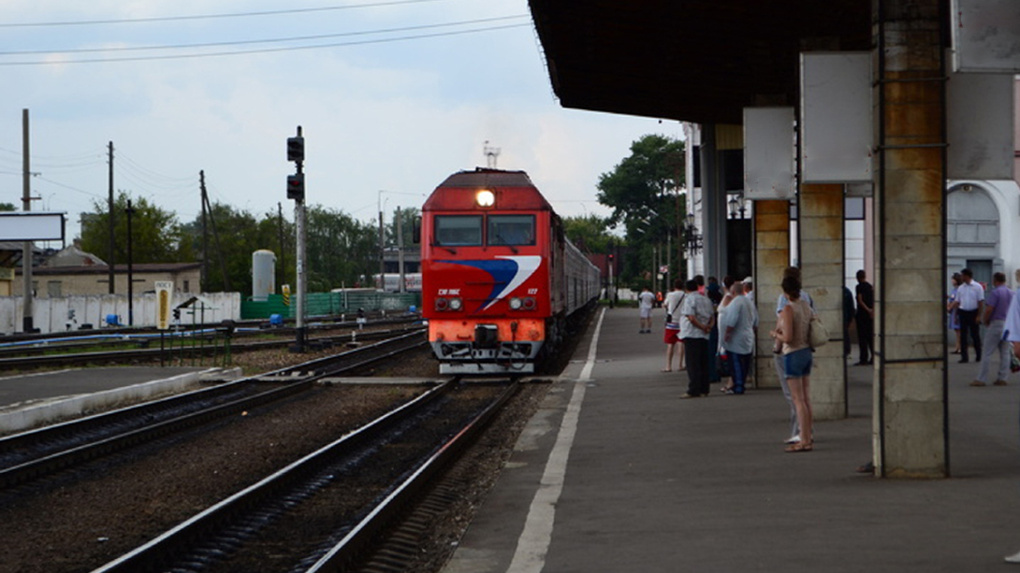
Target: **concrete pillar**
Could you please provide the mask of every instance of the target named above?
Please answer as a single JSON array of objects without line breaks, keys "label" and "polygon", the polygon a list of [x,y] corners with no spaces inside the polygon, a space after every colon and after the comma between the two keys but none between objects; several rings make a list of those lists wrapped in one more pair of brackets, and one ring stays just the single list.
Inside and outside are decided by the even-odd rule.
[{"label": "concrete pillar", "polygon": [[706,280],[710,275],[721,279],[721,273],[725,274],[725,263],[724,259],[726,250],[725,236],[725,209],[720,210],[720,195],[722,195],[722,204],[725,205],[725,194],[720,175],[720,162],[718,161],[716,139],[716,124],[707,124],[703,126],[701,138],[701,180],[702,198],[700,214],[701,218],[699,225],[703,239],[703,265]]},{"label": "concrete pillar", "polygon": [[843,350],[842,310],[844,275],[844,199],[843,186],[839,184],[804,184],[800,186],[798,228],[800,240],[800,264],[804,289],[811,296],[815,311],[827,327],[831,341],[814,352],[811,376],[811,397],[814,420],[842,419],[847,416],[846,383],[846,362]]},{"label": "concrete pillar", "polygon": [[946,281],[944,233],[945,141],[944,65],[942,44],[944,15],[940,14],[941,0],[876,0],[876,77],[875,92],[877,133],[876,138],[875,232],[876,348],[873,427],[876,475],[887,477],[948,477],[947,378],[943,297]]},{"label": "concrete pillar", "polygon": [[768,334],[776,322],[776,303],[781,291],[782,272],[790,263],[790,229],[789,200],[760,200],[753,203],[754,247],[754,263],[755,301],[759,315],[759,324],[754,362],[756,386],[760,388],[779,388],[780,384],[773,362],[773,341]]}]

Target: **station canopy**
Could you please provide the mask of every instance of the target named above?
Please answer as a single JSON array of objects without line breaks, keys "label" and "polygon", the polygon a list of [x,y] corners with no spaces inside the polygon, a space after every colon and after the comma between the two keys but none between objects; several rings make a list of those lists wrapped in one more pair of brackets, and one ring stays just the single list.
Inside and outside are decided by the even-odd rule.
[{"label": "station canopy", "polygon": [[872,41],[872,2],[864,0],[794,0],[778,2],[755,0],[649,0],[640,2],[612,0],[528,0],[544,54],[553,88],[563,107],[694,122],[741,124],[743,107],[797,105],[799,56],[802,51],[870,50]]}]

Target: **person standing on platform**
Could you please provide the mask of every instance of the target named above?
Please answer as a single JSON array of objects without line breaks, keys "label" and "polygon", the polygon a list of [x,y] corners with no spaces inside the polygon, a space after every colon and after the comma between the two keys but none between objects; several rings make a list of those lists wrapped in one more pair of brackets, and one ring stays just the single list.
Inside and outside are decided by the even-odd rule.
[{"label": "person standing on platform", "polygon": [[639,308],[640,326],[639,333],[651,333],[651,318],[652,311],[655,300],[655,296],[646,285],[642,290],[638,297]]},{"label": "person standing on platform", "polygon": [[743,296],[743,282],[737,282],[732,285],[730,291],[734,295],[729,304],[719,312],[721,344],[728,354],[732,375],[732,388],[729,393],[739,395],[745,393],[745,386],[754,344],[754,315],[752,302],[747,298]]},{"label": "person standing on platform", "polygon": [[855,288],[857,305],[856,316],[859,350],[859,360],[855,365],[867,365],[872,364],[874,353],[873,339],[874,319],[874,287],[866,281],[866,274],[863,269],[857,271],[856,276],[858,283]]},{"label": "person standing on platform", "polygon": [[681,307],[681,338],[684,344],[689,382],[687,392],[680,397],[685,399],[709,395],[710,387],[708,366],[709,350],[709,337],[715,322],[714,309],[710,300],[698,292],[698,283],[690,279],[686,284],[687,292]]},{"label": "person standing on platform", "polygon": [[969,355],[968,351],[969,339],[973,339],[976,360],[980,362],[982,354],[982,342],[980,336],[980,324],[984,301],[984,289],[981,284],[973,280],[973,273],[968,267],[961,271],[963,282],[958,288],[956,300],[950,305],[957,309],[960,324],[961,338],[961,356],[960,363],[969,363]]},{"label": "person standing on platform", "polygon": [[812,350],[808,342],[808,331],[813,312],[811,306],[800,298],[801,287],[800,280],[793,276],[786,276],[782,282],[782,288],[789,301],[780,314],[777,327],[771,331],[771,336],[782,344],[785,375],[796,410],[800,428],[800,440],[788,446],[785,451],[789,453],[812,451],[813,447],[812,430],[812,411],[810,399],[810,375],[812,364]]},{"label": "person standing on platform", "polygon": [[985,301],[982,321],[986,328],[984,332],[982,362],[977,378],[971,382],[971,386],[985,386],[988,378],[991,358],[995,351],[999,352],[999,367],[994,385],[1001,386],[1007,385],[1007,380],[1011,362],[1011,344],[1003,338],[1005,320],[1013,294],[1006,286],[1006,278],[1004,273],[996,272],[993,276],[993,287],[988,294]]},{"label": "person standing on platform", "polygon": [[[1016,269],[1015,276],[1018,287],[1013,294],[1004,323],[1004,327],[1003,338],[1012,345],[1012,352],[1016,359],[1020,361],[1020,269]],[[1006,562],[1020,564],[1020,551],[1004,558]]]},{"label": "person standing on platform", "polygon": [[682,302],[685,296],[682,279],[677,278],[674,281],[672,290],[666,295],[664,302],[666,313],[666,322],[664,332],[664,342],[666,346],[666,365],[662,372],[672,372],[673,355],[677,353],[679,357],[677,370],[684,371],[684,347],[680,339],[680,311]]},{"label": "person standing on platform", "polygon": [[[782,343],[776,339],[773,346],[774,364],[784,396],[788,403],[790,409],[791,433],[784,443],[791,444],[801,441],[797,411],[787,380],[785,368],[785,361],[782,351]],[[791,266],[783,270],[783,278],[792,277],[799,283],[801,282],[801,273],[799,268]],[[784,308],[789,304],[789,300],[785,293],[781,293],[777,299],[776,313],[777,321]],[[799,295],[800,300],[806,301],[813,309],[813,302],[806,291],[800,290]]]}]

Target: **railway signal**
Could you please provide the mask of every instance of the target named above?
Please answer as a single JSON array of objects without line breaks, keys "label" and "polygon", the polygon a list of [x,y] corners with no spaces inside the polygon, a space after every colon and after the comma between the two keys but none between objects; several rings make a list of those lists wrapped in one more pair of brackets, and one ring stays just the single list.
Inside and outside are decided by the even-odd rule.
[{"label": "railway signal", "polygon": [[295,229],[297,238],[296,243],[296,291],[295,302],[296,330],[296,344],[290,349],[294,352],[305,352],[304,298],[306,289],[305,274],[305,183],[303,169],[303,164],[305,152],[303,135],[301,126],[297,126],[296,136],[287,138],[287,153],[288,161],[295,161],[296,173],[287,176],[287,198],[295,200]]},{"label": "railway signal", "polygon": [[304,175],[303,172],[287,176],[287,198],[296,200],[303,201],[305,197]]},{"label": "railway signal", "polygon": [[287,149],[288,161],[303,162],[304,158],[304,138],[300,135],[295,137],[291,137],[287,139]]}]

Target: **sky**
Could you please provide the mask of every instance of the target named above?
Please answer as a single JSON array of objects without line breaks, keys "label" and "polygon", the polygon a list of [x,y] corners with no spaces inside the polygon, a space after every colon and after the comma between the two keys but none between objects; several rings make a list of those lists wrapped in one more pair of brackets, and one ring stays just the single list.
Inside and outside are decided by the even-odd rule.
[{"label": "sky", "polygon": [[630,143],[651,132],[681,138],[678,122],[562,108],[554,95],[526,0],[300,0],[293,2],[253,0],[4,0],[0,5],[0,73],[4,78],[0,99],[0,202],[22,205],[22,109],[29,109],[33,211],[67,212],[67,240],[79,235],[78,215],[106,202],[108,186],[107,145],[114,142],[114,187],[175,213],[182,224],[196,219],[201,211],[199,172],[203,170],[210,199],[260,217],[279,208],[292,219],[294,203],[286,198],[286,178],[295,168],[286,158],[286,140],[302,125],[305,142],[306,203],[342,211],[364,222],[377,221],[380,205],[388,220],[395,207],[420,207],[426,196],[451,173],[486,165],[485,145],[498,149],[497,167],[526,171],[561,216],[609,215],[596,199],[597,180],[628,155]]}]

